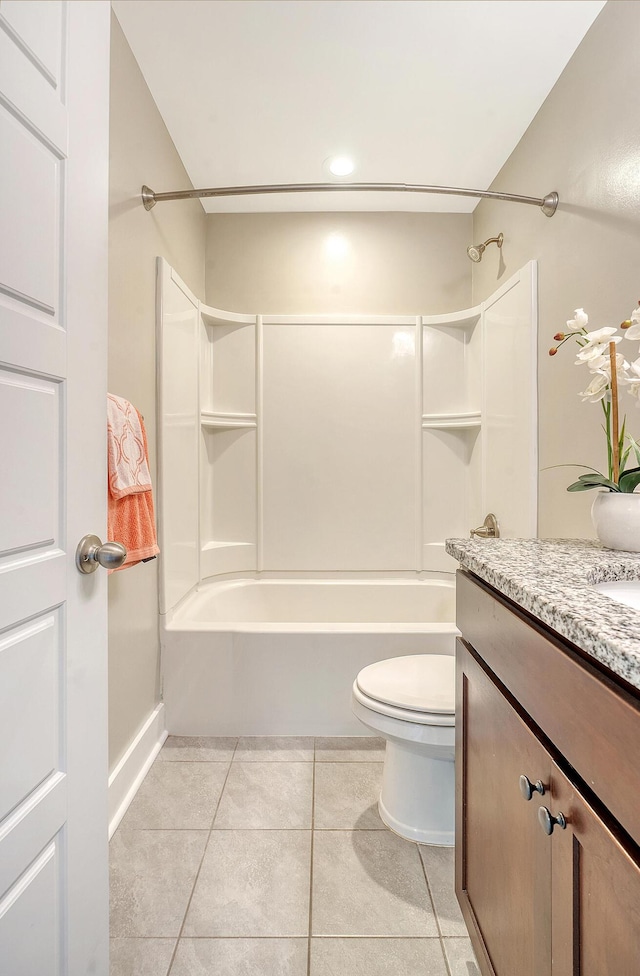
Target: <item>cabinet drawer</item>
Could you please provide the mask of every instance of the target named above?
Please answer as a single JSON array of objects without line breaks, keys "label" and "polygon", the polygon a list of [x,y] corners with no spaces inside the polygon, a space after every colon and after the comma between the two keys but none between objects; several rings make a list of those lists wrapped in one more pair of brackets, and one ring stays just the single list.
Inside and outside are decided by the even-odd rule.
[{"label": "cabinet drawer", "polygon": [[457,573],[457,623],[464,636],[510,693],[635,841],[640,843],[640,805],[638,801],[638,787],[640,783],[640,700],[583,660],[576,649],[552,635],[494,590],[463,571]]}]

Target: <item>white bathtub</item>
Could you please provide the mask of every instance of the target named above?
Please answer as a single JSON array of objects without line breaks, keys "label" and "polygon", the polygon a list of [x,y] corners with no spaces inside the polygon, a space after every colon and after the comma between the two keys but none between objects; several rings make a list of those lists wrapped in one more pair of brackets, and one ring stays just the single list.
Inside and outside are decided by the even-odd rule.
[{"label": "white bathtub", "polygon": [[434,579],[236,579],[206,584],[188,598],[162,627],[164,702],[169,733],[183,735],[337,735],[364,734],[364,729],[350,712],[351,683],[360,669],[372,662],[395,656],[419,653],[455,653],[455,584],[451,576]]}]

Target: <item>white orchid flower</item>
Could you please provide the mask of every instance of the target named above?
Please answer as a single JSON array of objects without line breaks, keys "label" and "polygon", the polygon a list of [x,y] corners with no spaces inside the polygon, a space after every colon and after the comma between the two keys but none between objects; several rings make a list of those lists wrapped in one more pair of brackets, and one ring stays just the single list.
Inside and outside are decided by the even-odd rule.
[{"label": "white orchid flower", "polygon": [[588,316],[582,308],[574,310],[574,319],[566,321],[567,326],[570,331],[574,332],[586,328],[588,321]]},{"label": "white orchid flower", "polygon": [[[630,368],[630,364],[625,360],[623,355],[617,353],[616,358],[616,370],[618,385],[625,385],[628,383],[633,382],[629,372]],[[601,370],[608,378],[611,382],[611,365],[610,360],[608,357],[606,362],[603,366]]]},{"label": "white orchid flower", "polygon": [[[622,373],[619,372],[618,382],[622,385],[632,386],[635,385],[640,384],[640,357],[630,364],[625,360],[622,365]],[[634,396],[638,394],[629,389],[628,393]]]},{"label": "white orchid flower", "polygon": [[587,344],[598,343],[607,343],[611,341],[619,341],[621,337],[613,338],[616,331],[616,329],[611,327],[606,327],[587,333],[584,338],[587,340]]},{"label": "white orchid flower", "polygon": [[[608,366],[610,371],[610,362],[608,348],[606,354],[602,354],[588,361],[587,365],[591,373],[604,371]],[[576,365],[580,365],[580,361],[576,361]]]},{"label": "white orchid flower", "polygon": [[632,324],[625,332],[625,336],[630,339],[640,339],[640,308],[635,308],[629,317]]},{"label": "white orchid flower", "polygon": [[604,398],[608,390],[609,379],[604,373],[600,372],[595,374],[586,390],[578,394],[583,400],[583,402],[587,401],[593,403],[598,402]]},{"label": "white orchid flower", "polygon": [[[600,369],[600,362],[608,358],[609,355],[608,342],[596,341],[592,343],[588,342],[582,346],[575,363],[577,365],[587,364],[591,370]],[[622,339],[619,335],[609,340],[617,344]],[[599,333],[591,333],[591,335],[598,335],[606,330],[599,330]],[[615,330],[610,331],[615,333]]]},{"label": "white orchid flower", "polygon": [[640,407],[640,378],[636,381],[632,381],[627,387],[627,391],[630,395],[636,399],[636,407]]}]

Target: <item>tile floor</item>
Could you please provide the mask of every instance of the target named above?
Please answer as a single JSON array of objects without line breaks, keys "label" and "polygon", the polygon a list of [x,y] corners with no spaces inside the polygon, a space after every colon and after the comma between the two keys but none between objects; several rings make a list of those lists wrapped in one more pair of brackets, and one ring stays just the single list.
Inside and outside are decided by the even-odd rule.
[{"label": "tile floor", "polygon": [[381,779],[384,741],[372,738],[168,738],[111,842],[111,976],[480,976],[453,891],[453,852],[446,848],[419,847],[401,839],[383,826],[375,807]]}]

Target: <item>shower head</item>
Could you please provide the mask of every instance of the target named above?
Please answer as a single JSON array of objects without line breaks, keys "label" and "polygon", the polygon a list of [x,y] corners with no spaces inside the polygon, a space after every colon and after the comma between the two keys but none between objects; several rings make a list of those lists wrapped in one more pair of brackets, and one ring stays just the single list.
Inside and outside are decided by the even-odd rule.
[{"label": "shower head", "polygon": [[467,248],[467,253],[470,259],[475,262],[481,262],[482,254],[485,248],[484,243],[478,246],[472,245]]},{"label": "shower head", "polygon": [[499,233],[498,237],[491,238],[479,245],[470,245],[467,249],[468,258],[478,264],[481,260],[484,252],[488,244],[493,243],[497,243],[498,248],[501,248],[503,243],[504,237],[503,233]]}]

